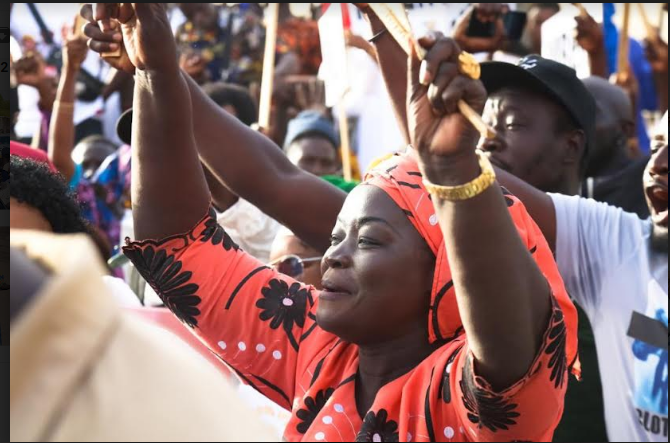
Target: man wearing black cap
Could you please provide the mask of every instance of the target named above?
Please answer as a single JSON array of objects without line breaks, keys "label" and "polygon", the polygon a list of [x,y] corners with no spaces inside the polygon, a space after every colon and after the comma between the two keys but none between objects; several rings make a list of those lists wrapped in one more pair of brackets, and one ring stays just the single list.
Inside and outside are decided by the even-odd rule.
[{"label": "man wearing black cap", "polygon": [[497,138],[483,140],[480,146],[488,155],[493,164],[543,191],[574,195],[579,193],[581,180],[586,164],[586,153],[593,140],[595,124],[595,101],[572,69],[562,64],[534,55],[521,59],[518,65],[501,62],[482,63],[482,80],[487,89],[489,97],[483,116],[485,121],[497,132]]},{"label": "man wearing black cap", "polygon": [[[659,126],[652,146],[653,154],[645,173],[645,189],[652,218],[642,222],[636,215],[572,195],[578,193],[586,156],[583,151],[593,146],[595,129],[595,102],[572,69],[534,55],[522,59],[518,66],[494,62],[482,65],[482,78],[490,96],[484,117],[497,131],[496,140],[482,142],[482,147],[497,166],[539,189],[554,194],[531,193],[527,186],[501,172],[498,178],[522,199],[555,249],[557,262],[569,292],[585,312],[593,327],[602,381],[608,435],[611,441],[667,441],[667,348],[665,344],[667,329],[668,238],[667,233],[667,114]],[[577,427],[580,441],[601,441],[584,434],[597,431],[598,416],[591,401],[598,386],[580,386],[566,398],[565,426]],[[597,360],[589,353],[589,339],[582,341],[580,350],[585,358],[585,377]],[[569,438],[558,429],[556,438]],[[580,339],[588,335],[584,329],[580,327]]]},{"label": "man wearing black cap", "polygon": [[[578,194],[586,167],[587,147],[593,148],[596,106],[594,99],[572,69],[562,64],[534,55],[521,59],[518,65],[496,62],[482,64],[482,79],[489,95],[483,118],[496,132],[496,139],[482,141],[480,146],[496,166],[523,180],[541,191],[572,195]],[[583,382],[578,383],[571,379],[566,399],[564,416],[556,431],[554,441],[604,441],[606,438],[600,378],[598,374],[598,362],[593,334],[584,312],[580,310],[579,349],[583,367]]]}]

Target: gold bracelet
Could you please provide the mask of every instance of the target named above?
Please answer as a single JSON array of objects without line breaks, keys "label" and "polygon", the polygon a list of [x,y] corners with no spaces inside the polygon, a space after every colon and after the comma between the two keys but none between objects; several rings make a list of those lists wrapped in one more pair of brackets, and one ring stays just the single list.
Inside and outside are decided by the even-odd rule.
[{"label": "gold bracelet", "polygon": [[467,184],[456,186],[446,186],[436,185],[424,179],[423,183],[427,191],[431,194],[443,200],[452,201],[461,201],[473,198],[481,194],[493,185],[496,180],[495,170],[486,156],[477,150],[481,174],[476,178]]}]

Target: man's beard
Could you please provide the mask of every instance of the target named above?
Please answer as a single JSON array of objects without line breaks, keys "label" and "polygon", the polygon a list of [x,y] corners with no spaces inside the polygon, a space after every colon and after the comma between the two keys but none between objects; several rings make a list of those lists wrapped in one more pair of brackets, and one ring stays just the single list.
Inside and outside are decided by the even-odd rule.
[{"label": "man's beard", "polygon": [[661,227],[654,225],[651,238],[652,249],[657,252],[660,253],[668,254],[668,227]]}]

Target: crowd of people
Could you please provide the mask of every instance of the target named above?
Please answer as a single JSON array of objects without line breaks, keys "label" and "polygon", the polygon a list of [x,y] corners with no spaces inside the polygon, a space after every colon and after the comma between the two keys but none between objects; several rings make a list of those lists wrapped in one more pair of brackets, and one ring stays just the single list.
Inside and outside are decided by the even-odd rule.
[{"label": "crowd of people", "polygon": [[[436,12],[431,32],[403,43],[376,4],[85,4],[55,38],[37,4],[12,4],[12,93],[9,148],[2,148],[2,206],[11,208],[11,291],[10,440],[15,441],[89,440],[186,441],[667,441],[668,213],[667,4],[658,7],[659,21],[626,4],[464,4],[445,27]],[[564,35],[585,58],[589,76],[547,51],[548,29],[567,16],[575,29]],[[341,16],[345,58],[333,63],[326,17]],[[348,90],[333,103],[332,64],[347,63]],[[629,38],[629,17],[645,14],[646,39]],[[267,127],[259,126],[262,100],[271,96]],[[267,44],[276,40],[273,66],[263,65]],[[35,20],[40,36],[23,33],[25,17]],[[476,74],[463,66],[466,53],[476,54]],[[405,4],[418,28],[416,4]],[[512,18],[524,18],[514,31]]]}]

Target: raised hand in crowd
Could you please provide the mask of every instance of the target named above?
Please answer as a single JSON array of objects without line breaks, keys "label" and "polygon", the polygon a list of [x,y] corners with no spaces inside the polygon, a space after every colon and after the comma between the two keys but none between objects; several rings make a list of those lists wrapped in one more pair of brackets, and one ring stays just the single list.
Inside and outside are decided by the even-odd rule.
[{"label": "raised hand in crowd", "polygon": [[[346,196],[344,192],[315,176],[299,169],[289,161],[281,150],[268,138],[244,125],[213,102],[189,76],[183,73],[184,79],[188,83],[193,114],[193,122],[198,152],[202,161],[229,189],[293,231],[298,236],[322,252],[328,247],[332,227]],[[93,6],[89,4],[82,7],[82,16],[89,21],[85,28],[85,34],[90,38],[89,47],[96,52],[103,53],[122,47],[121,58],[106,58],[112,65],[129,73],[135,73],[135,67],[131,62],[128,51],[123,46],[123,37],[114,21],[107,19],[103,30],[95,19]],[[264,192],[268,189],[275,189],[274,193]],[[311,208],[308,215],[304,208]],[[171,109],[175,105],[166,105]]]},{"label": "raised hand in crowd", "polygon": [[37,89],[40,97],[39,102],[40,109],[46,112],[50,112],[52,108],[56,90],[56,80],[54,77],[47,75],[45,59],[36,51],[29,51],[24,54],[22,58],[13,63],[13,68],[17,85],[23,85],[32,87]]},{"label": "raised hand in crowd", "polygon": [[19,85],[24,85],[36,88],[40,87],[47,79],[46,70],[46,64],[42,56],[37,52],[27,52],[24,56],[15,62],[14,65],[16,80]]},{"label": "raised hand in crowd", "polygon": [[119,51],[119,56],[111,57],[105,57],[105,61],[117,70],[123,71],[131,75],[135,75],[135,66],[130,60],[128,51],[123,42],[123,36],[120,30],[120,24],[117,20],[107,19],[98,23],[95,18],[98,10],[104,8],[104,5],[112,5],[113,8],[115,4],[96,4],[95,7],[91,4],[84,4],[81,9],[80,14],[83,18],[89,22],[84,29],[85,35],[90,38],[89,43],[89,48],[103,56],[107,53]]},{"label": "raised hand in crowd", "polygon": [[53,108],[53,112],[50,123],[48,147],[49,158],[64,177],[69,181],[75,173],[75,164],[71,156],[75,141],[74,109],[76,98],[76,83],[79,72],[88,52],[87,39],[76,33],[70,26],[63,30],[63,67]]},{"label": "raised hand in crowd", "polygon": [[654,73],[655,82],[659,99],[659,109],[662,113],[668,109],[668,44],[657,34],[649,36],[644,40],[645,55],[651,66]]},{"label": "raised hand in crowd", "polygon": [[79,71],[86,58],[88,53],[87,39],[82,35],[77,34],[73,28],[69,26],[63,28],[62,38],[63,36],[63,63],[64,69],[74,70]]},{"label": "raised hand in crowd", "polygon": [[606,78],[608,73],[607,58],[605,48],[604,34],[601,25],[590,15],[586,13],[581,13],[575,17],[576,25],[576,30],[575,37],[579,45],[588,53],[591,70],[591,75],[595,75]]},{"label": "raised hand in crowd", "polygon": [[[466,333],[483,375],[498,388],[508,386],[527,372],[537,352],[550,310],[550,287],[520,239],[499,186],[494,184],[474,196],[458,202],[433,194],[433,202],[442,230]],[[485,174],[485,168],[475,151],[480,134],[458,110],[458,101],[463,100],[479,113],[483,110],[487,97],[483,84],[459,72],[459,46],[451,39],[441,39],[435,34],[418,41],[429,52],[421,63],[414,53],[409,61],[407,109],[408,125],[412,146],[416,149],[424,180],[438,187],[462,186]],[[480,252],[490,244],[501,245],[482,259]],[[522,272],[526,284],[519,286],[514,282],[516,272]],[[487,281],[475,277],[486,268]],[[513,348],[515,364],[510,363],[508,354]],[[498,293],[495,301],[485,294]],[[512,306],[525,306],[522,313]],[[492,302],[499,305],[490,311]]]},{"label": "raised hand in crowd", "polygon": [[[176,45],[164,5],[155,3],[143,4],[96,4],[93,17],[103,32],[120,31],[128,62],[135,67],[132,197],[136,238],[157,238],[189,229],[207,209],[210,203],[210,197],[193,138],[190,96],[186,81],[179,68]],[[181,208],[180,213],[173,212],[175,205]],[[129,65],[123,64],[124,69],[132,70]]]}]

